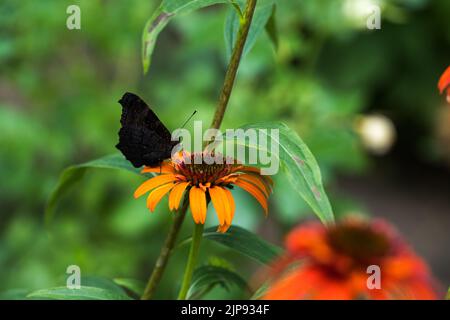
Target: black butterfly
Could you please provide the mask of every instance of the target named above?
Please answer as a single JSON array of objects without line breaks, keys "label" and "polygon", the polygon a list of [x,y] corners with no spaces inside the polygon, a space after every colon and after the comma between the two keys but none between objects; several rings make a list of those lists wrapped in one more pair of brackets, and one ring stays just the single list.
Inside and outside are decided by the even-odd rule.
[{"label": "black butterfly", "polygon": [[169,131],[144,101],[135,94],[127,92],[123,96],[118,102],[122,105],[121,128],[119,131],[119,142],[116,146],[131,163],[136,168],[143,166],[159,166],[163,160],[170,158],[172,150],[180,141],[171,141],[171,135]]}]

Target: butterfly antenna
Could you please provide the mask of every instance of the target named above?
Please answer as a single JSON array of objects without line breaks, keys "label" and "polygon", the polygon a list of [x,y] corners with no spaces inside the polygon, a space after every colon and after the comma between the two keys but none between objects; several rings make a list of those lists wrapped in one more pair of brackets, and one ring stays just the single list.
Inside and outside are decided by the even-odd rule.
[{"label": "butterfly antenna", "polygon": [[197,112],[197,110],[195,110],[184,123],[181,128],[184,128],[185,126],[192,118]]}]

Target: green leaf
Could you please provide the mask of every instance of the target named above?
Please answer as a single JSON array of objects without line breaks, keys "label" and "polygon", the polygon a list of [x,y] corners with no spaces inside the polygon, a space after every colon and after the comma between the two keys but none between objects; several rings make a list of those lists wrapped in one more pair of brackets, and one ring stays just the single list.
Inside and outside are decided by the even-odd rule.
[{"label": "green leaf", "polygon": [[118,293],[118,294],[125,295],[127,294],[126,291],[112,280],[108,278],[96,276],[82,276],[81,279],[81,286],[89,287],[93,287],[107,290]]},{"label": "green leaf", "polygon": [[[295,131],[291,129],[283,123],[277,122],[262,122],[264,123],[250,124],[240,127],[245,131],[249,129],[257,130],[260,135],[266,135],[268,140],[276,144],[278,150],[277,154],[272,155],[270,148],[265,149],[265,146],[255,145],[251,145],[249,141],[238,141],[235,137],[234,140],[229,137],[224,136],[223,139],[251,148],[255,148],[266,151],[270,156],[274,156],[278,158],[280,162],[280,166],[286,175],[291,185],[312,209],[323,223],[330,223],[334,222],[334,218],[333,211],[323,186],[320,169],[312,153]],[[278,137],[274,136],[276,131],[272,133],[272,130],[278,130]]]},{"label": "green leaf", "polygon": [[267,33],[269,37],[275,48],[276,50],[278,47],[279,41],[278,37],[278,33],[276,19],[276,4],[274,4],[272,8],[272,12],[265,26],[266,33]]},{"label": "green leaf", "polygon": [[127,295],[118,293],[118,292],[100,288],[85,286],[81,286],[81,289],[69,289],[66,287],[57,287],[35,291],[31,293],[26,297],[30,298],[46,298],[58,300],[132,300]]},{"label": "green leaf", "polygon": [[[244,57],[252,48],[258,38],[264,30],[272,14],[275,0],[259,0],[257,3],[245,45],[242,56]],[[240,25],[240,17],[238,12],[234,8],[230,8],[225,23],[224,33],[227,56],[230,57],[235,43]],[[243,11],[246,2],[244,0],[236,1]]]},{"label": "green leaf", "polygon": [[450,288],[449,288],[446,296],[446,300],[450,300]]},{"label": "green leaf", "polygon": [[30,291],[29,289],[11,289],[6,291],[0,292],[0,300],[25,300]]},{"label": "green leaf", "polygon": [[168,23],[172,17],[172,15],[168,13],[163,12],[161,7],[157,9],[157,10],[146,23],[143,31],[142,40],[142,61],[144,74],[147,73],[151,62],[151,58],[157,38],[159,34],[164,28]]},{"label": "green leaf", "polygon": [[282,253],[282,249],[262,239],[253,233],[243,228],[236,226],[231,226],[227,232],[223,233],[217,232],[215,227],[206,229],[203,234],[204,238],[217,242],[249,257],[261,263],[266,264],[272,261]]},{"label": "green leaf", "polygon": [[161,6],[165,12],[173,14],[186,14],[199,9],[216,4],[221,3],[230,3],[230,0],[162,0]]},{"label": "green leaf", "polygon": [[158,37],[160,33],[169,22],[173,18],[181,14],[186,14],[195,10],[212,5],[222,3],[229,3],[231,0],[163,0],[161,4],[147,22],[144,28],[142,38],[142,59],[144,74],[147,73],[151,63],[151,57]]},{"label": "green leaf", "polygon": [[142,296],[144,292],[145,288],[145,283],[139,280],[128,278],[116,278],[112,280],[118,285],[122,287],[131,292],[138,297]]},{"label": "green leaf", "polygon": [[58,201],[67,191],[72,186],[77,182],[80,181],[88,169],[93,168],[116,169],[126,170],[140,175],[140,169],[134,168],[131,163],[120,154],[113,154],[81,164],[68,167],[61,174],[58,183],[49,198],[46,206],[45,215],[46,224],[50,222],[54,214],[55,208]]},{"label": "green leaf", "polygon": [[240,288],[244,290],[249,290],[249,289],[244,279],[239,275],[233,271],[223,267],[210,265],[202,266],[196,269],[194,272],[190,287],[187,295],[187,299],[192,300],[199,299],[211,290],[218,285],[222,286],[225,290],[229,291],[232,285],[235,285]]}]

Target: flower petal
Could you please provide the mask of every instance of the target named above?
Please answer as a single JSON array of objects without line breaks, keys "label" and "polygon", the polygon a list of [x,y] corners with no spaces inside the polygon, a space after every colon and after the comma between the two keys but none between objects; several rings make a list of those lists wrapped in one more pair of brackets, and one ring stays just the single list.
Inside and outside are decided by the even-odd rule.
[{"label": "flower petal", "polygon": [[230,207],[230,225],[234,217],[235,211],[236,208],[234,199],[232,195],[231,191],[225,188],[223,188],[224,191],[227,197]]},{"label": "flower petal", "polygon": [[231,192],[227,189],[226,188],[222,188],[223,191],[226,197],[229,204],[230,212],[229,217],[230,215],[230,219],[229,223],[226,223],[218,226],[217,232],[225,233],[229,228],[231,225],[232,221],[234,217],[235,209],[235,202]]},{"label": "flower petal", "polygon": [[228,224],[229,226],[231,223],[231,207],[227,195],[222,187],[214,186],[216,187],[209,188],[209,192],[212,202],[217,214],[220,225]]},{"label": "flower petal", "polygon": [[267,184],[272,188],[274,183],[273,182],[273,181],[270,176],[266,175],[262,175],[259,177],[262,177]]},{"label": "flower petal", "polygon": [[182,196],[186,188],[189,184],[189,182],[182,182],[176,184],[171,191],[169,197],[169,209],[172,210],[177,210],[179,209],[179,205],[182,198]]},{"label": "flower petal", "polygon": [[237,172],[237,171],[246,172],[250,172],[255,173],[259,175],[261,174],[261,172],[260,168],[248,166],[238,166],[232,171]]},{"label": "flower petal", "polygon": [[152,191],[149,195],[147,199],[147,206],[151,212],[153,212],[157,205],[165,194],[169,192],[174,186],[176,184],[169,183],[158,187]]},{"label": "flower petal", "polygon": [[207,208],[206,203],[206,199],[205,190],[204,192],[201,188],[194,186],[190,189],[189,198],[191,213],[195,222],[195,223],[199,224],[200,223],[204,224],[206,219],[206,214]]},{"label": "flower petal", "polygon": [[446,88],[450,86],[450,65],[444,72],[441,76],[438,83],[438,87],[441,94],[443,93]]},{"label": "flower petal", "polygon": [[242,180],[238,179],[235,183],[235,184],[251,194],[254,198],[258,201],[265,211],[266,216],[268,213],[268,208],[267,199],[262,191],[258,188],[252,184],[244,180]]},{"label": "flower petal", "polygon": [[303,300],[308,298],[311,299],[311,294],[317,286],[327,280],[326,274],[323,274],[320,269],[307,266],[304,268],[298,268],[288,272],[275,281],[269,288],[262,299],[265,300]]},{"label": "flower petal", "polygon": [[146,181],[139,186],[136,190],[133,197],[137,198],[141,196],[151,190],[157,187],[176,180],[176,179],[175,175],[171,174],[163,174],[165,175],[160,175],[152,178]]},{"label": "flower petal", "polygon": [[273,182],[269,175],[261,175],[261,171],[260,168],[248,166],[242,166],[238,171],[240,171],[244,173],[248,173],[253,174],[263,179],[267,184],[268,185],[272,187],[273,186]]},{"label": "flower petal", "polygon": [[224,233],[229,229],[230,225],[226,224],[222,225],[219,225],[216,231],[222,233]]},{"label": "flower petal", "polygon": [[216,184],[222,184],[226,185],[229,184],[233,184],[236,179],[238,178],[239,174],[237,174],[233,173],[235,174],[230,174],[220,178],[216,180]]},{"label": "flower petal", "polygon": [[253,184],[263,191],[266,197],[269,197],[269,195],[271,191],[270,187],[266,184],[262,177],[260,176],[249,174],[241,174],[240,176],[239,174],[239,179],[242,179]]},{"label": "flower petal", "polygon": [[174,168],[171,164],[162,162],[161,166],[153,167],[149,167],[145,166],[141,171],[141,173],[175,173],[175,169]]}]

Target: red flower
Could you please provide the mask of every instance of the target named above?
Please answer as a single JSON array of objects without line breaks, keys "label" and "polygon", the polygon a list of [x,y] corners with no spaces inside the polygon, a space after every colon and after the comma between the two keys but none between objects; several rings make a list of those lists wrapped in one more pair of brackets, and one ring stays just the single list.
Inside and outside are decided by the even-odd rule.
[{"label": "red flower", "polygon": [[446,89],[447,93],[447,98],[446,96],[447,102],[449,102],[450,104],[450,65],[444,72],[441,76],[438,83],[438,87],[440,91],[441,95]]},{"label": "red flower", "polygon": [[[275,277],[263,299],[287,299],[291,300],[302,299],[416,299],[433,299],[437,298],[427,266],[398,236],[389,225],[379,220],[370,222],[352,218],[327,229],[319,223],[307,223],[297,228],[289,234],[286,241],[287,255],[274,265]],[[369,288],[368,279],[374,272],[369,273],[367,268],[372,265],[380,266],[380,289]]]}]

